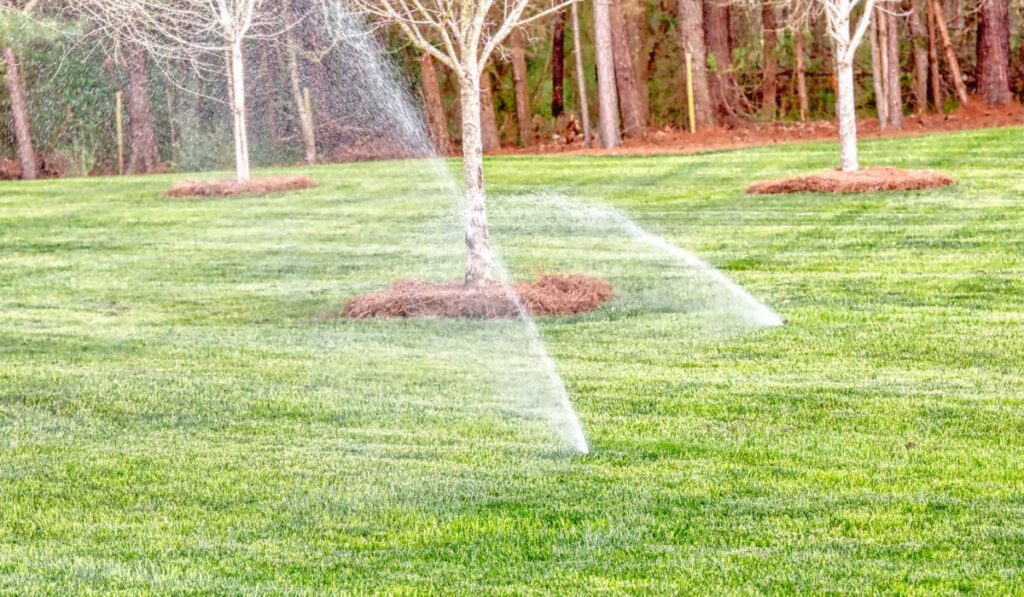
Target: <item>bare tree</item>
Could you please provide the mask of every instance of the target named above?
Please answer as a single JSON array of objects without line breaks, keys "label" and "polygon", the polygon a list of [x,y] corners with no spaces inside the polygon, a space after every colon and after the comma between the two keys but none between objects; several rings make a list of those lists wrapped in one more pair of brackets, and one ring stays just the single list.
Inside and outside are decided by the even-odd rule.
[{"label": "bare tree", "polygon": [[265,0],[83,0],[75,6],[103,29],[114,29],[120,37],[143,46],[157,59],[187,62],[198,72],[206,74],[219,72],[227,74],[233,128],[236,177],[240,182],[250,180],[248,137],[246,118],[245,41],[258,36],[255,32],[281,26],[282,16],[263,11]]},{"label": "bare tree", "polygon": [[[853,64],[856,50],[863,39],[871,21],[875,0],[821,0],[827,18],[828,34],[832,40],[834,49],[838,92],[836,106],[839,127],[841,167],[843,171],[852,172],[859,170]],[[863,3],[863,11],[854,24],[854,10]]]},{"label": "bare tree", "polygon": [[[2,49],[5,67],[7,92],[10,98],[12,117],[14,123],[15,137],[21,169],[21,179],[30,180],[37,178],[36,158],[33,147],[30,123],[17,55],[13,47],[8,46]],[[19,10],[24,15],[28,15],[37,4],[37,0],[30,0],[21,7],[10,0],[0,0],[0,10]]]},{"label": "bare tree", "polygon": [[527,16],[530,0],[353,0],[353,5],[362,12],[382,22],[395,24],[411,42],[448,67],[455,76],[460,90],[462,126],[463,173],[466,198],[466,241],[468,252],[465,286],[467,290],[473,291],[492,278],[492,255],[487,221],[483,171],[483,147],[481,135],[481,78],[484,68],[496,49],[518,28],[529,22],[560,10],[572,0]]}]

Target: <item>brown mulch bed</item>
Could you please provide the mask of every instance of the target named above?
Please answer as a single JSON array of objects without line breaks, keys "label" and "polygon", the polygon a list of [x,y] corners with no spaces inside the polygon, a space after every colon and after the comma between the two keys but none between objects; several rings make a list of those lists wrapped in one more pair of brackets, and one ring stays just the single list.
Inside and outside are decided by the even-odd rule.
[{"label": "brown mulch bed", "polygon": [[491,282],[473,292],[466,291],[462,283],[440,284],[411,280],[400,280],[384,291],[354,298],[347,303],[340,316],[347,318],[403,318],[420,317],[469,318],[476,319],[517,317],[519,310],[512,296],[517,296],[528,313],[534,316],[572,315],[596,310],[612,298],[614,294],[611,285],[603,279],[580,275],[543,275],[537,281],[510,286]]},{"label": "brown mulch bed", "polygon": [[778,180],[760,181],[753,184],[746,191],[750,194],[781,194],[805,192],[834,193],[838,194],[894,191],[917,190],[941,187],[952,185],[956,182],[948,175],[930,170],[907,170],[890,167],[876,167],[862,169],[856,172],[828,171],[817,174]]},{"label": "brown mulch bed", "polygon": [[243,183],[234,180],[200,181],[185,180],[174,183],[166,193],[167,197],[182,199],[240,196],[255,196],[287,191],[302,190],[316,187],[317,183],[305,175],[290,175],[255,178]]}]

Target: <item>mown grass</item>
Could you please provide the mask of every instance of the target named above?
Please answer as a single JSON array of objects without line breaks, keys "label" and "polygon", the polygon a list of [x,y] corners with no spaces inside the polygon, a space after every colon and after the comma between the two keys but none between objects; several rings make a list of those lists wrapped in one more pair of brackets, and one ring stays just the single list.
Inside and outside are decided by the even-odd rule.
[{"label": "mown grass", "polygon": [[[708,259],[788,318],[787,326],[701,343],[686,335],[678,313],[632,311],[541,322],[543,335],[585,424],[594,452],[585,458],[567,455],[478,397],[486,390],[460,363],[483,332],[456,322],[350,322],[317,318],[351,296],[413,271],[458,272],[458,241],[436,224],[437,184],[408,164],[360,164],[310,169],[321,188],[287,196],[187,203],[163,200],[169,177],[2,184],[0,193],[0,593],[221,592],[703,593],[710,592],[1012,592],[1024,584],[1024,143],[1020,128],[864,143],[863,163],[946,169],[960,181],[955,188],[908,194],[748,197],[742,191],[751,180],[828,167],[836,160],[833,144],[794,145],[681,157],[501,158],[487,163],[493,198],[543,192],[619,207],[639,222]],[[507,261],[526,270],[545,259],[531,242],[497,226],[496,235]]]}]

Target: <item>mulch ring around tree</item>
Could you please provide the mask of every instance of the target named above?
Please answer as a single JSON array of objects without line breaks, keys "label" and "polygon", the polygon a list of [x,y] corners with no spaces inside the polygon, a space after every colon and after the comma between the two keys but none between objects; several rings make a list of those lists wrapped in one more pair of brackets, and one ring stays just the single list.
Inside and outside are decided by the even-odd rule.
[{"label": "mulch ring around tree", "polygon": [[838,194],[917,190],[943,187],[956,184],[949,175],[931,170],[907,170],[890,167],[875,167],[862,169],[856,172],[828,171],[812,175],[783,179],[756,182],[747,189],[748,194],[781,194],[805,192],[834,193]]},{"label": "mulch ring around tree", "polygon": [[257,178],[244,182],[233,180],[201,181],[184,180],[174,183],[166,194],[169,198],[184,199],[220,198],[238,196],[256,196],[274,193],[307,189],[316,187],[317,183],[305,175],[289,175]]},{"label": "mulch ring around tree", "polygon": [[466,290],[462,283],[440,284],[411,280],[398,280],[387,290],[354,298],[348,302],[339,316],[352,319],[432,317],[481,319],[517,317],[520,313],[514,297],[517,297],[527,312],[534,316],[565,316],[596,310],[615,296],[611,285],[603,279],[584,275],[544,275],[535,281],[512,286],[492,281],[471,292]]}]

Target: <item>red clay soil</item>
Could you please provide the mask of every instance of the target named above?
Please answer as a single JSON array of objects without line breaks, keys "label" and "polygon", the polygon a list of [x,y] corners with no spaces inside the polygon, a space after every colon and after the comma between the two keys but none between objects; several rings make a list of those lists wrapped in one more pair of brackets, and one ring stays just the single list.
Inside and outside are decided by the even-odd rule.
[{"label": "red clay soil", "polygon": [[890,167],[875,167],[860,170],[856,172],[828,171],[811,175],[778,180],[758,181],[747,189],[748,194],[780,194],[806,192],[831,193],[840,194],[927,189],[948,186],[954,184],[954,180],[946,174],[929,170],[907,170]]},{"label": "red clay soil", "polygon": [[[500,154],[546,154],[557,153],[607,155],[642,155],[672,153],[692,153],[794,142],[820,140],[832,141],[839,137],[835,119],[790,123],[752,123],[743,125],[708,129],[692,134],[675,126],[649,130],[646,139],[625,140],[621,147],[611,150],[583,147],[580,136],[558,133],[559,142],[544,143],[524,149],[504,148]],[[859,136],[863,139],[916,136],[937,132],[1020,126],[1024,125],[1024,106],[1016,102],[1000,107],[988,107],[980,97],[974,97],[969,105],[949,114],[929,114],[906,116],[903,130],[879,130],[878,120],[874,118],[857,120]]]},{"label": "red clay soil", "polygon": [[474,292],[466,291],[461,283],[443,284],[405,280],[396,281],[389,289],[376,293],[357,297],[348,302],[340,315],[346,318],[398,318],[429,317],[482,319],[516,317],[520,312],[512,297],[517,296],[528,313],[534,316],[572,315],[596,310],[613,297],[612,287],[604,279],[579,275],[545,275],[533,282],[520,284],[511,287],[493,281]]},{"label": "red clay soil", "polygon": [[195,199],[217,197],[244,196],[256,196],[287,191],[302,190],[316,187],[317,183],[305,175],[290,175],[258,178],[242,183],[235,180],[203,181],[193,181],[187,180],[175,182],[166,193],[168,197],[180,199]]}]

